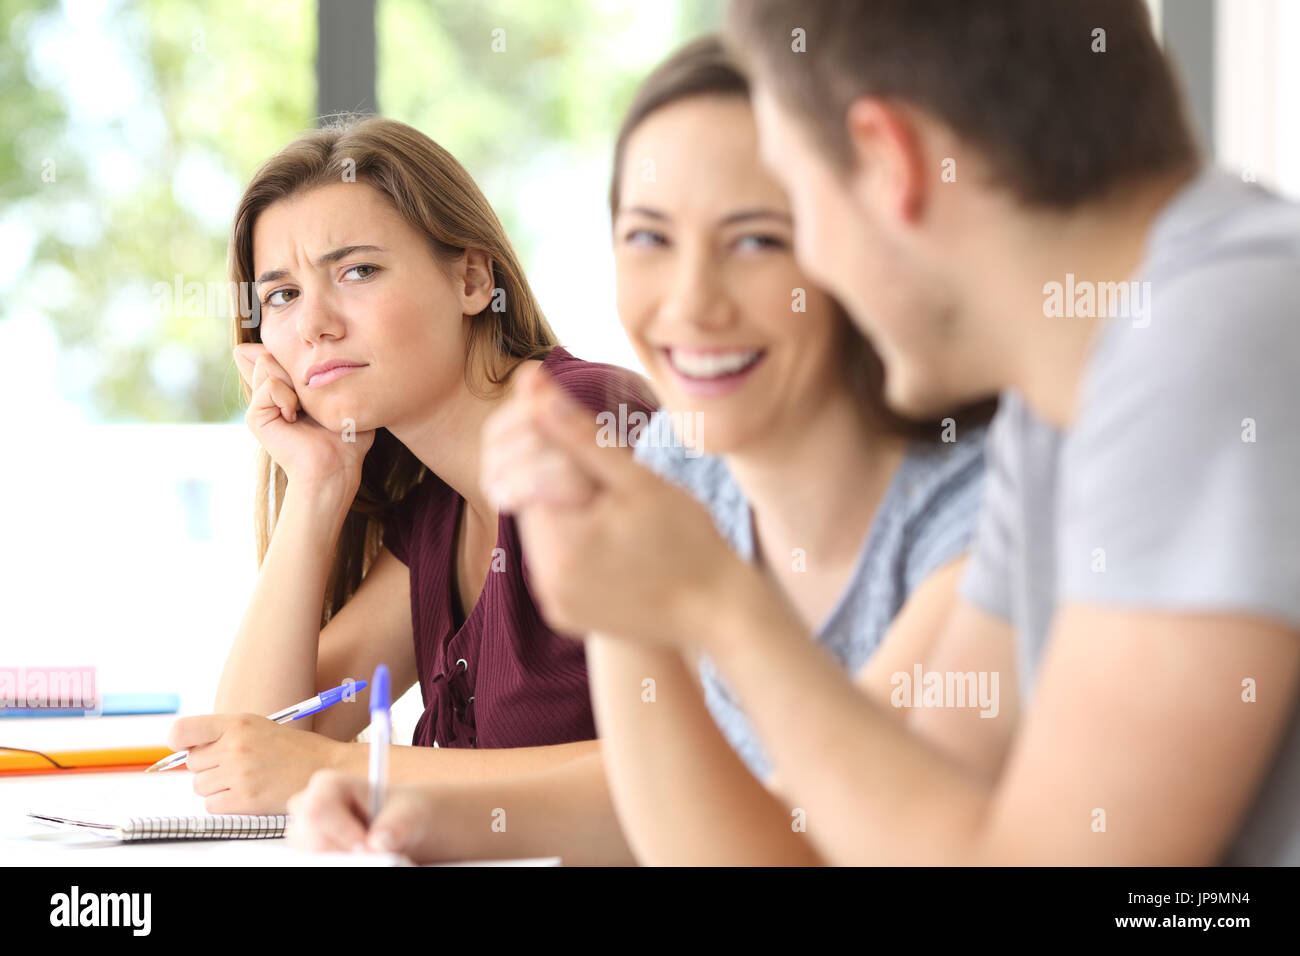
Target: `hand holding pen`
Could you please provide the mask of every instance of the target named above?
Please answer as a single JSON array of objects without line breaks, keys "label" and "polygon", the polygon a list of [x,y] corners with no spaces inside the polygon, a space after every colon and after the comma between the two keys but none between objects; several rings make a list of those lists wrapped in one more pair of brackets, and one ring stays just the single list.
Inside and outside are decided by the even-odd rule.
[{"label": "hand holding pen", "polygon": [[427,790],[416,786],[394,788],[390,802],[387,784],[388,749],[391,744],[391,688],[388,670],[382,663],[372,677],[370,699],[370,758],[368,779],[336,770],[323,770],[313,774],[306,788],[291,797],[288,802],[290,821],[285,835],[290,843],[301,848],[320,851],[366,850],[391,853],[424,855],[428,851],[418,845],[420,837],[428,831],[424,824],[429,818]]},{"label": "hand holding pen", "polygon": [[[324,710],[346,699],[351,699],[368,685],[365,681],[349,682],[326,691],[268,716],[269,720],[282,724],[307,717]],[[162,771],[174,768],[184,763],[189,754],[187,749],[172,754],[149,767],[145,772]]]},{"label": "hand holding pen", "polygon": [[390,684],[388,668],[383,664],[379,664],[374,673],[372,691],[370,695],[370,760],[369,764],[370,822],[374,822],[380,812],[387,780],[388,749],[391,743]]}]

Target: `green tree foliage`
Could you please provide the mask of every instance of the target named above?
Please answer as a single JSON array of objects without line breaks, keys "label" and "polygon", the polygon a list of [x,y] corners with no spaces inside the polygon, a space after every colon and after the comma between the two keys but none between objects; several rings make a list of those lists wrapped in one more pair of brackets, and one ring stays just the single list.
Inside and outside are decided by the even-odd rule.
[{"label": "green tree foliage", "polygon": [[[209,289],[224,282],[229,222],[240,191],[261,161],[315,122],[316,3],[311,0],[230,0],[206,5],[176,0],[60,4],[51,0],[0,0],[0,123],[0,227],[20,254],[0,270],[0,322],[39,316],[54,329],[61,347],[59,391],[79,399],[93,421],[233,421],[243,414],[229,348],[229,317],[224,292],[215,311]],[[434,0],[379,0],[377,16],[379,109],[416,126],[450,149],[483,185],[524,258],[543,238],[544,224],[518,222],[510,198],[537,184],[537,159],[566,151],[607,152],[620,112],[644,71],[677,42],[719,22],[721,0],[611,4],[594,0]],[[669,21],[661,32],[668,42],[629,55],[628,30],[647,3]]]}]

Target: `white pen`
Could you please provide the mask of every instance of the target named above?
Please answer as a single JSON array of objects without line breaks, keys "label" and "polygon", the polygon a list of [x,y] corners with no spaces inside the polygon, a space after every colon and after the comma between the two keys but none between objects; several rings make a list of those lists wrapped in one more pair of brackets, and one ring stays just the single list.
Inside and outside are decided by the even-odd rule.
[{"label": "white pen", "polygon": [[387,775],[388,749],[391,741],[390,686],[389,673],[386,665],[380,663],[374,672],[370,697],[370,751],[369,774],[370,798],[370,824],[374,822],[380,812]]},{"label": "white pen", "polygon": [[[354,699],[356,693],[367,686],[365,681],[349,681],[337,687],[324,691],[313,697],[268,716],[268,719],[278,723],[286,723],[317,713],[345,699]],[[161,771],[170,769],[183,763],[188,756],[189,750],[176,752],[164,758],[148,768],[145,772]]]}]

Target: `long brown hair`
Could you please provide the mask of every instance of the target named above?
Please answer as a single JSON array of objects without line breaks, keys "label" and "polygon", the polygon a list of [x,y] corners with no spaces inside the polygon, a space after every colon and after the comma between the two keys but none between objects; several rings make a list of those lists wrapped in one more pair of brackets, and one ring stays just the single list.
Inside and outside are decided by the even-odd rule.
[{"label": "long brown hair", "polygon": [[[615,143],[609,200],[611,217],[617,217],[621,196],[623,163],[628,140],[637,127],[652,113],[668,105],[695,96],[734,96],[750,101],[750,84],[736,61],[732,57],[717,34],[708,34],[688,43],[654,69],[639,88],[624,116]],[[841,303],[830,297],[840,336],[840,348],[846,380],[873,419],[888,432],[908,438],[938,440],[943,434],[938,420],[917,421],[898,415],[884,400],[884,366],[877,353],[853,323]],[[951,414],[959,425],[987,422],[996,407],[996,399],[967,406]]]},{"label": "long brown hair", "polygon": [[[253,290],[253,229],[258,215],[272,203],[326,184],[354,181],[366,183],[383,194],[406,222],[427,238],[431,254],[440,262],[449,262],[467,249],[481,250],[491,257],[495,289],[504,291],[504,312],[486,309],[471,318],[465,357],[466,383],[474,390],[476,371],[494,386],[502,384],[522,361],[544,357],[557,341],[533,294],[502,225],[470,175],[449,152],[409,125],[375,116],[343,115],[287,145],[258,168],[239,202],[230,237],[228,268],[233,290]],[[384,427],[379,428],[364,461],[360,486],[340,532],[325,593],[321,619],[322,628],[357,589],[382,545],[382,521],[406,493],[424,478],[428,468]],[[267,552],[288,480],[284,472],[260,446],[257,452],[254,522],[259,567]],[[233,309],[232,345],[261,341],[255,292],[240,293],[249,300]],[[240,380],[245,402],[251,400],[251,388]],[[248,322],[250,304],[255,318]]]}]

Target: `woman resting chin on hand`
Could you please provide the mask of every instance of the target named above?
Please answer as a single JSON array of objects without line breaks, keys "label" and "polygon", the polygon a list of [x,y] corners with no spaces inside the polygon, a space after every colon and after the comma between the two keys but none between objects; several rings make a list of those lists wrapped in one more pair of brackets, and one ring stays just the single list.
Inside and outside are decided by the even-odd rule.
[{"label": "woman resting chin on hand", "polygon": [[340,121],[286,146],[258,170],[238,206],[231,237],[231,277],[247,298],[232,325],[236,362],[249,406],[245,420],[260,444],[255,505],[260,573],[220,681],[214,715],[181,718],[170,731],[170,746],[189,749],[195,787],[211,812],[279,813],[318,768],[365,770],[366,747],[351,742],[368,722],[368,691],[304,720],[278,726],[264,716],[388,665],[396,697],[418,682],[426,706],[410,746],[394,747],[389,768],[394,782],[474,780],[536,770],[594,751],[595,733],[582,646],[552,631],[533,602],[515,522],[487,498],[480,479],[482,425],[522,383],[542,369],[593,416],[621,406],[649,413],[654,403],[642,380],[626,370],[579,360],[558,346],[494,212],[464,168],[437,144],[406,124],[373,117]]}]

